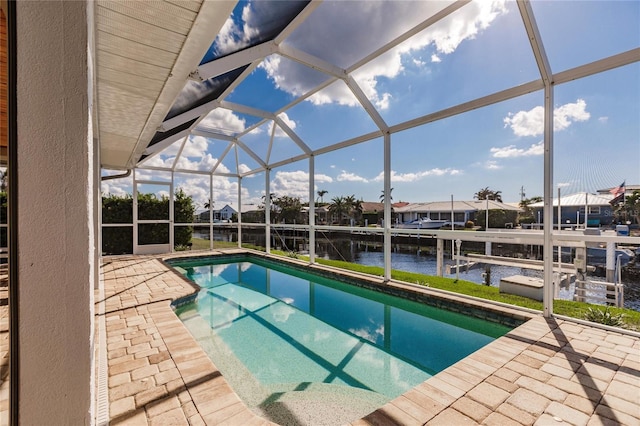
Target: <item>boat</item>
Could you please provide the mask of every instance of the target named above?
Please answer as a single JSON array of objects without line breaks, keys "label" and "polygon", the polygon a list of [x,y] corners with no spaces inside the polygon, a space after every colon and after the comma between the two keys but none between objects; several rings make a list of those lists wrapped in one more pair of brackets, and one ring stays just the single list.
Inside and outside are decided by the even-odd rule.
[{"label": "boat", "polygon": [[397,225],[396,228],[401,229],[438,229],[442,227],[447,221],[443,220],[433,220],[429,218],[419,218],[412,221],[405,222]]},{"label": "boat", "polygon": [[[607,248],[599,248],[587,247],[587,264],[594,266],[597,268],[606,268]],[[633,260],[636,254],[631,250],[623,248],[618,248],[615,250],[614,261],[615,262],[620,258],[620,265],[625,266]]]}]

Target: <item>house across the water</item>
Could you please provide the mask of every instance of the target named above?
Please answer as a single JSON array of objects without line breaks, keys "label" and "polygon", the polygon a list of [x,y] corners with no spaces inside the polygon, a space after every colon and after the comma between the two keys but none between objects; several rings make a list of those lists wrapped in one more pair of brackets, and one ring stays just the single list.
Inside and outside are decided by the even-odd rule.
[{"label": "house across the water", "polygon": [[[594,227],[613,225],[615,218],[614,213],[615,209],[610,203],[613,196],[607,189],[607,193],[593,194],[585,192],[581,192],[560,197],[560,207],[561,213],[560,222],[563,227],[572,226],[584,226],[586,220],[587,226]],[[529,206],[534,212],[534,217],[538,218],[538,223],[543,223],[543,212],[544,202],[538,202]],[[558,224],[558,199],[554,197],[553,204],[553,220],[554,224]]]}]

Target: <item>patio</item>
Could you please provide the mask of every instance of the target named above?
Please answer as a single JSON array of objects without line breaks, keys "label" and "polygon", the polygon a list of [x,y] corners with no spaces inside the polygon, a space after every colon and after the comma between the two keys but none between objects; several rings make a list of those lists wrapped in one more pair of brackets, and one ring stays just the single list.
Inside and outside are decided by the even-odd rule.
[{"label": "patio", "polygon": [[[433,424],[539,425],[546,424],[602,425],[639,424],[640,417],[640,337],[539,315],[360,420],[355,418],[352,425]],[[224,378],[172,311],[171,301],[196,291],[189,283],[162,263],[159,256],[104,257],[100,268],[105,294],[96,293],[97,361],[96,423],[127,424],[230,424],[274,424],[250,411],[227,384]],[[311,424],[310,419],[295,419],[295,424]],[[219,254],[223,251],[212,251],[205,254]]]}]

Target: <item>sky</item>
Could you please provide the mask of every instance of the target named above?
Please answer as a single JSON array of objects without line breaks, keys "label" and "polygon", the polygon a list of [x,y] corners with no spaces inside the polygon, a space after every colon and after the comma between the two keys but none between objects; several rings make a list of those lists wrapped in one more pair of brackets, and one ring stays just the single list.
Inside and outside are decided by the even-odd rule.
[{"label": "sky", "polygon": [[[451,2],[389,1],[324,1],[283,43],[348,71],[386,124],[391,126],[541,78],[515,1],[480,1],[470,3],[429,28],[419,32],[373,60],[364,61],[371,53],[443,8]],[[543,92],[539,91],[390,135],[393,201],[417,202],[473,199],[474,194],[485,187],[500,192],[505,203],[543,195]],[[270,55],[224,99],[230,102],[279,114],[276,128],[271,122],[252,128],[261,118],[218,107],[199,123],[198,128],[233,136],[241,134],[240,142],[270,164],[304,153],[292,135],[314,151],[379,129],[342,79],[331,82],[330,77],[280,55]],[[623,183],[640,185],[640,66],[639,62],[554,87],[554,186],[565,194],[609,188]],[[532,8],[553,74],[640,47],[640,1],[533,1]],[[319,190],[327,191],[324,202],[334,197],[352,195],[365,201],[378,201],[383,189],[383,139],[377,138],[350,147],[315,156],[315,199]],[[226,140],[192,136],[186,142],[180,141],[146,161],[144,165],[231,174],[254,171],[259,164],[240,147],[230,149]],[[249,45],[286,2],[240,2],[205,58],[220,57]],[[309,163],[307,159],[275,168],[270,173],[270,193],[309,198]],[[213,176],[214,207],[237,206],[238,177]],[[176,173],[176,184],[192,195],[199,210],[209,198],[209,177]],[[242,177],[242,198],[245,208],[262,204],[266,175],[262,172]],[[103,182],[103,193],[131,193],[131,178]],[[171,174],[138,170],[137,179],[169,180]],[[282,108],[321,86],[321,90],[281,112]],[[168,186],[146,186],[148,192],[168,191]]]}]

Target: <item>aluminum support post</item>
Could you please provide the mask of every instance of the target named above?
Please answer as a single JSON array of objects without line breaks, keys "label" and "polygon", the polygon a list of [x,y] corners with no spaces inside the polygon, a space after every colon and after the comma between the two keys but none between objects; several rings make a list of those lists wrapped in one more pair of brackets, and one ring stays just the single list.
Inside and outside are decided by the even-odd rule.
[{"label": "aluminum support post", "polygon": [[242,219],[241,215],[242,209],[242,178],[240,175],[238,178],[238,188],[237,203],[238,207],[237,220],[237,234],[238,248],[242,248]]},{"label": "aluminum support post", "polygon": [[265,200],[264,204],[265,216],[265,250],[269,255],[271,248],[271,233],[270,220],[271,222],[270,213],[271,209],[270,188],[270,169],[265,169]]},{"label": "aluminum support post", "polygon": [[315,264],[315,198],[314,200],[315,192],[315,158],[312,154],[309,158],[309,215],[308,220],[309,226],[308,230],[309,240],[309,260],[310,264]]},{"label": "aluminum support post", "polygon": [[384,281],[387,282],[391,280],[391,224],[392,220],[391,213],[391,160],[390,133],[386,132],[384,136],[384,242],[383,246],[384,250]]}]

